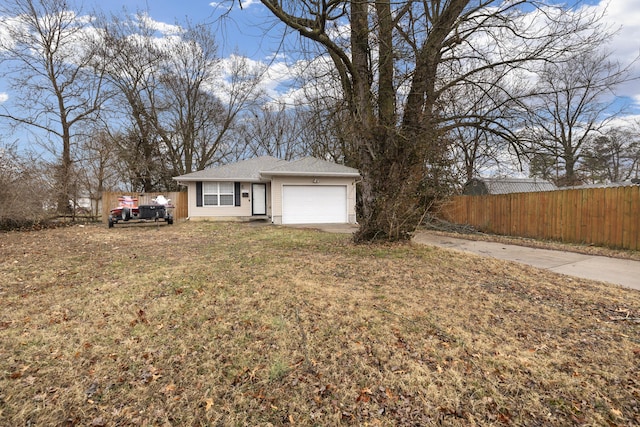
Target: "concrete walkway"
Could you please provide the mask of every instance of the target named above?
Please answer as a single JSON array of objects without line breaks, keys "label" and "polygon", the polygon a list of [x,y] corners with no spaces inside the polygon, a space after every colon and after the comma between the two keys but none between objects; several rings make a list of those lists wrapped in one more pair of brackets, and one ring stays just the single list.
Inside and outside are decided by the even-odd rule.
[{"label": "concrete walkway", "polygon": [[[563,251],[542,249],[492,242],[468,240],[461,238],[445,236],[425,231],[418,231],[412,240],[417,243],[441,247],[522,263],[566,275],[614,284],[640,290],[640,261],[636,261],[599,256],[595,256]],[[301,224],[292,227],[318,229],[326,232],[351,234],[358,230],[358,226],[351,224]]]},{"label": "concrete walkway", "polygon": [[456,238],[422,231],[415,234],[413,241],[417,243],[447,248],[505,260],[517,262],[571,276],[620,285],[640,290],[640,261],[636,261],[599,256],[594,256],[569,252],[532,248],[522,246],[491,242],[467,240],[462,238]]}]

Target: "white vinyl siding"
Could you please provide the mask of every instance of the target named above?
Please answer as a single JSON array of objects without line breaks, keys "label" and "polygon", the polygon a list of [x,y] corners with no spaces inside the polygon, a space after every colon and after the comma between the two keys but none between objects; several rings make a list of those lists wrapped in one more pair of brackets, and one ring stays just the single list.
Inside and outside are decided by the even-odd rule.
[{"label": "white vinyl siding", "polygon": [[234,182],[203,182],[203,206],[234,206]]}]

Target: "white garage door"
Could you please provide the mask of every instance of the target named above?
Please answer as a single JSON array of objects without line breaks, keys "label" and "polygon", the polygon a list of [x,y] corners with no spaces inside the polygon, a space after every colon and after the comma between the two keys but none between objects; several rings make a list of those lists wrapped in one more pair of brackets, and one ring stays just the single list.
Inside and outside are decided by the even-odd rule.
[{"label": "white garage door", "polygon": [[282,218],[283,224],[331,223],[347,223],[347,190],[346,186],[303,186],[283,185]]}]

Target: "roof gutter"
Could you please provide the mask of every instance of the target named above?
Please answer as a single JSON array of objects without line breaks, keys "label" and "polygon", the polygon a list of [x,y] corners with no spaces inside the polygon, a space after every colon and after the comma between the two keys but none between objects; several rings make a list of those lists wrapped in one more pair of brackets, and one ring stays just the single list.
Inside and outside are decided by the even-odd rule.
[{"label": "roof gutter", "polygon": [[177,181],[181,185],[188,185],[185,183],[194,182],[200,182],[198,181],[206,182],[210,181],[211,182],[244,182],[261,183],[266,181],[254,178],[227,178],[205,177],[201,177],[199,178],[195,178],[181,179],[171,178]]},{"label": "roof gutter", "polygon": [[267,177],[278,176],[312,176],[337,177],[358,177],[362,176],[358,173],[348,172],[304,172],[282,171],[263,171],[265,172],[260,172],[261,176]]}]

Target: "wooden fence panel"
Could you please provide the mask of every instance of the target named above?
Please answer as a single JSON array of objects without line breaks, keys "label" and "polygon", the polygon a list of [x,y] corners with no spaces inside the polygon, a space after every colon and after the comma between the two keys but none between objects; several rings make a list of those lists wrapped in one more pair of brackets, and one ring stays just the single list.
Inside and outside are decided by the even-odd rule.
[{"label": "wooden fence panel", "polygon": [[481,231],[499,234],[599,245],[636,250],[640,250],[640,186],[635,186],[583,189],[573,189],[544,192],[478,196],[458,196],[443,205],[440,211],[440,216],[450,222],[470,225]]},{"label": "wooden fence panel", "polygon": [[[604,225],[605,221],[606,203],[606,198],[604,189],[597,189],[593,192],[594,194],[593,201],[596,205],[596,214],[592,219],[592,223]],[[592,227],[594,238],[590,241],[596,244],[604,244],[607,240],[605,236],[605,226],[600,226],[598,227]]]},{"label": "wooden fence panel", "polygon": [[631,193],[628,188],[623,188],[622,200],[623,206],[623,215],[621,219],[622,226],[621,224],[622,233],[621,238],[623,247],[631,247],[631,242],[630,233],[632,225],[632,216],[630,210],[631,197]]},{"label": "wooden fence panel", "polygon": [[637,209],[640,205],[640,191],[633,191],[633,189],[630,189],[630,204],[628,208],[631,224],[629,230],[629,249],[636,250],[640,250],[640,221],[638,218],[638,211],[633,209]]},{"label": "wooden fence panel", "polygon": [[143,193],[121,192],[103,192],[102,197],[102,222],[107,223],[110,210],[111,209],[118,206],[118,198],[122,196],[130,196],[138,198],[138,205],[151,204],[154,202],[151,200],[159,195],[162,195],[171,200],[171,204],[174,206],[172,214],[175,220],[185,219],[188,215],[188,203],[187,192],[163,192]]},{"label": "wooden fence panel", "polygon": [[614,223],[613,219],[615,208],[615,196],[614,191],[604,193],[604,208],[605,214],[603,218],[604,236],[604,241],[613,241],[613,235],[615,234],[613,229]]},{"label": "wooden fence panel", "polygon": [[583,190],[579,190],[580,207],[581,213],[580,218],[579,229],[578,233],[585,241],[591,239],[591,229],[586,225],[593,220],[593,206],[588,202],[588,198],[586,196],[587,192]]}]

